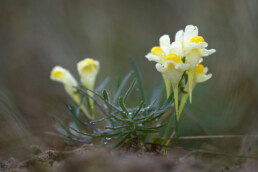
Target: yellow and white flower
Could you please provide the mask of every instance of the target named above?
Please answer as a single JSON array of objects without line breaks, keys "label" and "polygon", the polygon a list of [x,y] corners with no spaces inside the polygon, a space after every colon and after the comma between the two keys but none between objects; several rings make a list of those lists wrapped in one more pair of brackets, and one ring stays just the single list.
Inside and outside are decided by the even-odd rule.
[{"label": "yellow and white flower", "polygon": [[181,58],[176,54],[169,54],[164,58],[163,62],[159,63],[156,64],[156,69],[164,75],[171,83],[173,87],[176,87],[179,83],[185,70],[186,70],[190,67],[189,66],[188,64],[184,64]]},{"label": "yellow and white flower", "polygon": [[[171,49],[170,38],[168,35],[164,35],[160,37],[159,42],[160,46],[153,47],[151,50],[151,52],[146,55],[146,57],[149,61],[153,61],[158,63],[162,63],[166,56],[171,53]],[[170,81],[163,75],[162,75],[166,86],[166,90],[167,96],[168,98],[170,94],[171,85]]]},{"label": "yellow and white flower", "polygon": [[95,89],[94,88],[96,77],[98,73],[99,69],[99,62],[96,60],[89,58],[87,58],[77,63],[77,69],[79,74],[81,78],[81,83],[82,81],[83,86],[91,90]]},{"label": "yellow and white flower", "polygon": [[59,66],[55,66],[51,72],[51,77],[50,75],[51,80],[63,83],[66,91],[76,102],[77,103],[79,103],[79,98],[76,92],[77,92],[76,88],[73,88],[78,86],[78,84],[76,80],[68,70],[63,68],[64,67]]},{"label": "yellow and white flower", "polygon": [[[58,82],[63,83],[65,89],[68,94],[72,97],[75,102],[79,105],[81,104],[80,102],[80,98],[77,92],[77,89],[73,87],[77,87],[78,85],[77,81],[76,80],[68,70],[60,66],[55,66],[52,70],[51,72],[50,79]],[[81,108],[84,113],[89,117],[88,113],[84,106],[81,105]]]},{"label": "yellow and white flower", "polygon": [[[99,66],[100,66],[98,61],[90,58],[87,58],[77,63],[77,69],[79,74],[81,78],[81,82],[83,86],[91,90],[94,90],[95,81],[99,70]],[[90,109],[93,119],[94,117],[94,103],[92,99],[90,97],[89,100]],[[92,97],[93,95],[93,93],[89,91],[87,91]]]},{"label": "yellow and white flower", "polygon": [[[207,74],[208,72],[208,67],[204,67],[202,64],[198,64],[195,69],[193,83],[194,84],[192,86],[193,90],[197,83],[199,83],[204,82],[208,80],[212,77],[212,74]],[[184,91],[187,93],[182,93],[181,104],[180,102],[179,113],[179,117],[180,117],[189,94],[189,88],[187,84]]]},{"label": "yellow and white flower", "polygon": [[210,74],[206,74],[208,73],[208,67],[204,67],[202,64],[198,64],[195,69],[194,81],[194,85],[197,83],[205,82],[205,81],[209,80],[212,76],[211,72]]},{"label": "yellow and white flower", "polygon": [[192,97],[192,91],[194,75],[194,71],[196,66],[202,61],[202,57],[208,56],[216,52],[216,50],[214,49],[207,50],[206,47],[209,45],[207,44],[202,36],[198,36],[198,28],[195,26],[191,25],[187,25],[185,29],[185,31],[183,35],[183,49],[185,57],[185,63],[190,65],[188,72],[188,77],[190,101],[191,103]]},{"label": "yellow and white flower", "polygon": [[156,67],[156,69],[160,72],[161,72],[166,84],[167,92],[167,94],[170,90],[170,85],[172,85],[174,94],[175,106],[176,111],[177,115],[179,115],[178,110],[178,85],[180,81],[185,70],[189,69],[189,65],[183,63],[181,57],[180,57],[176,54],[172,54],[169,36],[165,35],[160,38],[160,47],[154,47],[151,49],[151,53],[147,53],[146,57],[149,61],[153,61],[157,62]]}]

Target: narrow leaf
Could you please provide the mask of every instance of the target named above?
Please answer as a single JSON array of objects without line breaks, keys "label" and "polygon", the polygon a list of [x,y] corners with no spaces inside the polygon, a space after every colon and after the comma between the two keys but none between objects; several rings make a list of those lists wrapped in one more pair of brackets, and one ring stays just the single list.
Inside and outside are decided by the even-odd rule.
[{"label": "narrow leaf", "polygon": [[127,118],[129,117],[129,112],[128,112],[126,107],[125,106],[123,97],[120,97],[119,100],[119,104],[121,108],[125,113],[128,117]]},{"label": "narrow leaf", "polygon": [[124,138],[117,144],[113,147],[116,148],[123,144],[129,137],[130,136],[130,132],[129,134],[126,134]]},{"label": "narrow leaf", "polygon": [[81,134],[86,136],[95,137],[100,137],[98,135],[90,134],[84,132],[78,131],[78,130],[71,127],[69,128],[71,129],[79,134]]},{"label": "narrow leaf", "polygon": [[108,78],[105,78],[103,82],[95,89],[95,92],[100,93],[106,86],[110,81],[111,80],[110,77],[106,77]]},{"label": "narrow leaf", "polygon": [[78,110],[77,110],[78,108],[80,112],[80,105],[76,110],[73,105],[67,105],[69,110],[70,110],[71,114],[71,117],[74,123],[79,130],[81,129],[81,127],[80,123],[77,119],[77,116],[76,115]]},{"label": "narrow leaf", "polygon": [[66,133],[71,134],[68,128],[69,127],[65,127],[67,126],[62,122],[64,121],[61,120],[56,116],[49,113],[48,115],[54,120],[55,120],[58,125],[65,130]]},{"label": "narrow leaf", "polygon": [[144,105],[144,101],[143,100],[137,110],[132,117],[133,120],[139,113]]},{"label": "narrow leaf", "polygon": [[132,71],[128,73],[121,83],[114,97],[113,103],[116,104],[118,104],[118,99],[121,94],[122,91],[126,84],[130,78],[133,72],[134,71]]},{"label": "narrow leaf", "polygon": [[164,134],[163,137],[165,137],[165,138],[170,136],[171,135],[173,131],[172,132],[173,128],[174,114],[170,113],[169,118],[168,124]]},{"label": "narrow leaf", "polygon": [[104,99],[107,101],[109,101],[109,97],[108,94],[106,90],[103,90],[102,94]]},{"label": "narrow leaf", "polygon": [[115,130],[131,127],[127,125],[128,126],[124,126],[112,127],[105,127],[105,129],[110,129]]},{"label": "narrow leaf", "polygon": [[111,118],[111,116],[105,116],[105,117],[97,120],[93,120],[89,122],[91,123],[96,123],[101,122],[109,118]]},{"label": "narrow leaf", "polygon": [[173,91],[168,98],[164,103],[162,107],[161,108],[161,109],[166,108],[166,107],[171,106],[172,102],[173,102],[174,96]]},{"label": "narrow leaf", "polygon": [[142,129],[137,130],[139,131],[146,132],[155,133],[159,131],[160,130],[154,129],[146,129],[142,128]]},{"label": "narrow leaf", "polygon": [[94,101],[94,102],[99,108],[103,113],[105,116],[109,116],[108,115],[104,109],[104,107],[102,107],[102,105],[94,98],[88,93],[84,90],[78,87],[74,87],[76,88],[82,93],[86,95]]},{"label": "narrow leaf", "polygon": [[142,77],[140,72],[134,60],[132,59],[134,58],[130,58],[130,61],[136,77],[138,86],[140,91],[141,99],[141,100],[145,102],[145,96],[144,89],[142,81]]},{"label": "narrow leaf", "polygon": [[125,103],[128,97],[132,91],[136,83],[136,79],[134,79],[132,83],[126,93],[124,97],[124,101]]}]

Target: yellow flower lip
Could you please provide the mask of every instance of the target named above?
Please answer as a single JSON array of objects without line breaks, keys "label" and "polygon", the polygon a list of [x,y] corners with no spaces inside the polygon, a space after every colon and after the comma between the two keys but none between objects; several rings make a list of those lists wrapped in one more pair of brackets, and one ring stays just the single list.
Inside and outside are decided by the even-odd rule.
[{"label": "yellow flower lip", "polygon": [[85,60],[80,63],[79,64],[80,67],[92,65],[95,65],[97,63],[92,59],[88,59],[86,60]]},{"label": "yellow flower lip", "polygon": [[204,66],[202,64],[198,64],[195,69],[195,72],[201,74],[199,73],[203,73],[204,69]]},{"label": "yellow flower lip", "polygon": [[169,54],[165,57],[164,62],[165,62],[169,60],[171,60],[175,62],[176,63],[182,63],[182,61],[180,57],[178,55],[174,54]]},{"label": "yellow flower lip", "polygon": [[59,66],[56,66],[52,69],[50,78],[53,80],[60,82],[63,82],[64,83],[66,79],[69,72],[70,71],[68,71],[65,69]]},{"label": "yellow flower lip", "polygon": [[196,36],[192,38],[191,37],[190,43],[196,43],[205,42],[204,38],[201,36]]},{"label": "yellow flower lip", "polygon": [[61,78],[63,76],[63,72],[59,71],[54,71],[53,70],[52,75],[57,78]]},{"label": "yellow flower lip", "polygon": [[88,72],[98,68],[97,62],[95,60],[91,59],[87,59],[85,60],[84,60],[78,63],[79,73]]},{"label": "yellow flower lip", "polygon": [[156,46],[158,47],[153,47],[151,50],[151,54],[158,56],[162,56],[165,55],[165,54],[162,49],[163,48]]}]

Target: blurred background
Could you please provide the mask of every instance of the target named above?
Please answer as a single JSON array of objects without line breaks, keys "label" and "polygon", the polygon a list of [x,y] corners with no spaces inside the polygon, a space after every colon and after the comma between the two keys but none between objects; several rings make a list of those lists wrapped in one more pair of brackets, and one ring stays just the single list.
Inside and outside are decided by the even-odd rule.
[{"label": "blurred background", "polygon": [[[80,0],[76,1],[60,0],[46,0],[42,1],[32,0],[0,0],[0,153],[0,159],[12,156],[18,157],[25,157],[30,145],[38,145],[48,148],[57,149],[61,146],[57,138],[46,135],[44,131],[53,131],[53,122],[46,114],[51,113],[69,119],[69,113],[63,102],[70,101],[61,84],[50,81],[49,77],[51,69],[56,65],[60,65],[70,70],[78,80],[76,63],[86,57],[97,58],[101,64],[101,69],[97,79],[97,86],[107,76],[116,76],[119,71],[123,76],[130,70],[129,57],[133,57],[140,68],[143,76],[146,89],[150,90],[154,85],[162,81],[160,74],[155,70],[154,63],[148,62],[145,57],[152,47],[158,44],[159,37],[168,33],[173,41],[176,32],[189,24],[198,26],[200,35],[209,43],[209,48],[217,49],[216,53],[204,59],[204,64],[208,66],[213,76],[211,80],[197,86],[194,92],[192,105],[187,105],[179,124],[180,135],[185,136],[215,134],[257,134],[258,128],[257,100],[258,88],[257,68],[258,42],[258,0],[236,0],[218,1],[196,0],[166,0],[162,1],[154,0],[120,0],[100,1]],[[184,145],[203,144],[199,142],[184,141]],[[218,145],[227,145],[229,141],[219,141]]]}]

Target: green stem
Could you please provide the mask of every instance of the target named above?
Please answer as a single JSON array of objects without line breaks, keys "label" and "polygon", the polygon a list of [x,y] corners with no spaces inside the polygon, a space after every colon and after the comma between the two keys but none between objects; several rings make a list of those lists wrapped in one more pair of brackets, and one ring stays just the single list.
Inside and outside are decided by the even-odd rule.
[{"label": "green stem", "polygon": [[179,119],[178,103],[178,86],[177,84],[174,88],[173,86],[174,98],[175,108],[176,112],[177,120]]},{"label": "green stem", "polygon": [[177,119],[179,119],[183,110],[188,97],[188,94],[186,93],[182,93],[182,96],[179,109],[179,118]]},{"label": "green stem", "polygon": [[170,116],[169,119],[167,127],[163,136],[164,138],[165,136],[165,138],[170,136],[173,130],[173,120],[174,116],[171,112],[169,115]]},{"label": "green stem", "polygon": [[165,83],[166,91],[167,99],[170,95],[171,87],[171,84],[169,80],[167,79],[166,78],[164,75],[162,75]]},{"label": "green stem", "polygon": [[189,91],[190,103],[191,105],[192,99],[192,88],[193,84],[194,70],[193,69],[189,69],[188,74],[188,81]]}]

